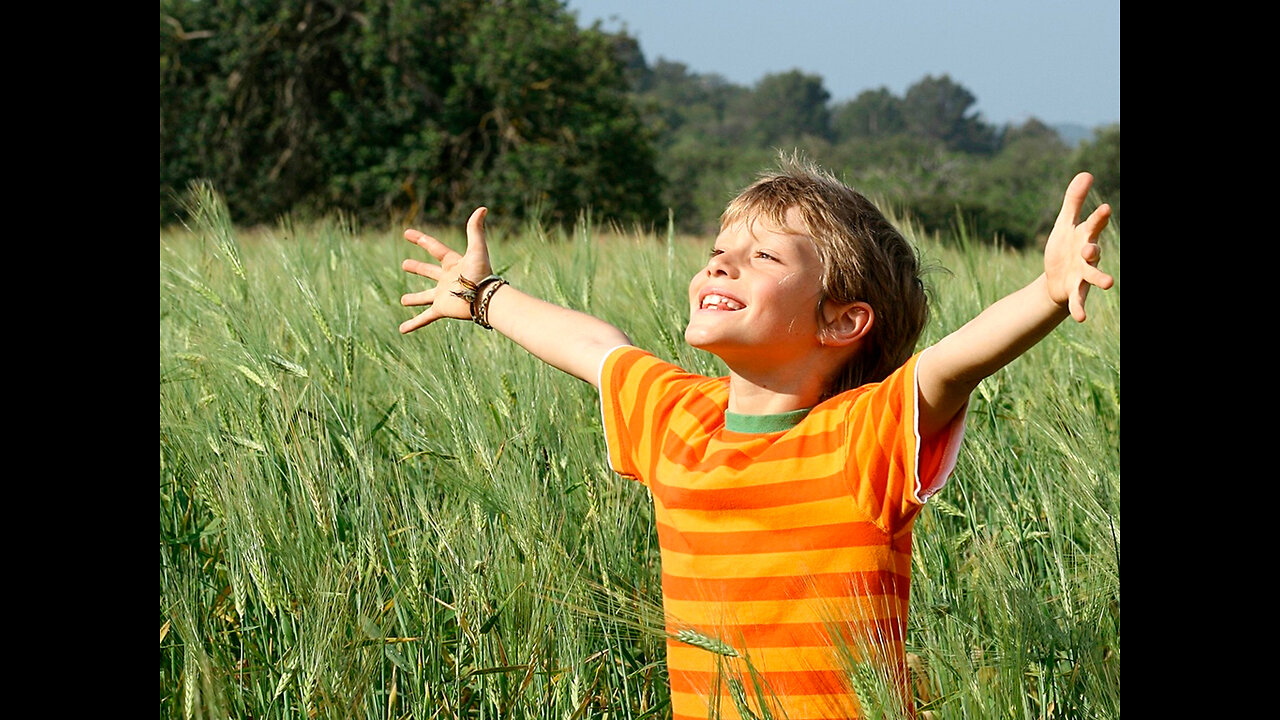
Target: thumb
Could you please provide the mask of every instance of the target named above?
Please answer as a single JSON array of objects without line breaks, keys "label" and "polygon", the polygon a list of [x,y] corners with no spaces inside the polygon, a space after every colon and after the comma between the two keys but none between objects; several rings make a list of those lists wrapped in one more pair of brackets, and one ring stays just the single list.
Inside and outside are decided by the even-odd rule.
[{"label": "thumb", "polygon": [[1063,204],[1057,219],[1057,223],[1073,226],[1077,223],[1080,211],[1084,204],[1093,180],[1092,175],[1086,172],[1081,172],[1072,179],[1066,191]]},{"label": "thumb", "polygon": [[487,208],[482,206],[477,208],[471,215],[467,224],[467,256],[483,260],[485,265],[488,266],[488,256],[484,222],[487,215]]}]

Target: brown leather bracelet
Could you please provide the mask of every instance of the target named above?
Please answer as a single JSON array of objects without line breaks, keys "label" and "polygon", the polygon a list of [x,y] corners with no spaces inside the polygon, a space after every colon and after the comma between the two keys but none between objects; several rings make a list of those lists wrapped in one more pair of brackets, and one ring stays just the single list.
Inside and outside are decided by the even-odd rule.
[{"label": "brown leather bracelet", "polygon": [[492,326],[488,323],[488,310],[491,299],[500,287],[509,283],[497,275],[490,275],[477,284],[477,299],[471,303],[471,314],[474,322],[484,328],[491,330]]}]

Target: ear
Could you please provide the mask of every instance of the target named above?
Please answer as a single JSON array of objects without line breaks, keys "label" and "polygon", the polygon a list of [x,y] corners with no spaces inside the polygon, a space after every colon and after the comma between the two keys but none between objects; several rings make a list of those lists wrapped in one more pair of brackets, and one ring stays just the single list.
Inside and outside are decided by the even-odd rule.
[{"label": "ear", "polygon": [[874,325],[875,315],[873,308],[865,302],[857,301],[847,304],[824,304],[821,310],[823,326],[819,332],[820,341],[824,346],[843,347],[855,344],[863,338]]}]

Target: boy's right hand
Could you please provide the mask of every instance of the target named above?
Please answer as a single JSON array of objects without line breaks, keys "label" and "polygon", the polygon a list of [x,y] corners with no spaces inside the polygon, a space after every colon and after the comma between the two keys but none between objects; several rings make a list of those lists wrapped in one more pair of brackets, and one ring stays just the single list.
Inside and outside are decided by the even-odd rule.
[{"label": "boy's right hand", "polygon": [[435,288],[402,295],[401,302],[405,306],[427,306],[426,310],[398,326],[401,333],[409,333],[442,318],[471,319],[470,303],[452,293],[462,290],[459,275],[477,283],[492,273],[485,239],[484,222],[488,209],[480,206],[471,215],[467,224],[467,248],[465,256],[458,253],[434,238],[410,228],[404,232],[405,239],[425,249],[439,264],[410,259],[403,260],[402,270],[437,281]]},{"label": "boy's right hand", "polygon": [[[490,297],[489,320],[496,331],[509,338],[536,357],[556,368],[597,386],[603,361],[613,348],[631,343],[626,335],[615,327],[590,315],[546,302],[503,284],[500,291]],[[478,284],[492,273],[483,228],[488,209],[480,206],[471,216],[467,224],[468,246],[465,254],[459,254],[434,238],[412,229],[405,232],[405,238],[426,250],[439,264],[408,259],[402,263],[403,270],[437,281],[434,288],[401,296],[404,306],[427,306],[426,310],[400,325],[400,333],[408,333],[443,318],[471,319],[470,303],[452,294],[463,289],[460,276]]]}]

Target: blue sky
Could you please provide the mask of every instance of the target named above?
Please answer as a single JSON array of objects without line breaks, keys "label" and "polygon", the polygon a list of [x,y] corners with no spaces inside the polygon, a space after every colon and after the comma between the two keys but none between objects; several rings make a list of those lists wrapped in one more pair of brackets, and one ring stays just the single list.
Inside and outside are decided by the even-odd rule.
[{"label": "blue sky", "polygon": [[885,86],[898,95],[927,74],[948,74],[977,97],[976,109],[991,123],[1019,123],[1032,115],[1050,124],[1073,123],[1092,126],[1120,121],[1120,9],[1118,0],[972,0],[966,3],[943,0],[813,0],[794,2],[773,0],[567,0],[568,9],[577,12],[580,26],[599,20],[607,31],[624,27],[637,38],[649,63],[660,57],[685,63],[694,72],[720,74],[732,82],[750,86],[766,73],[797,69],[821,75],[834,101],[850,99],[863,90]]}]

